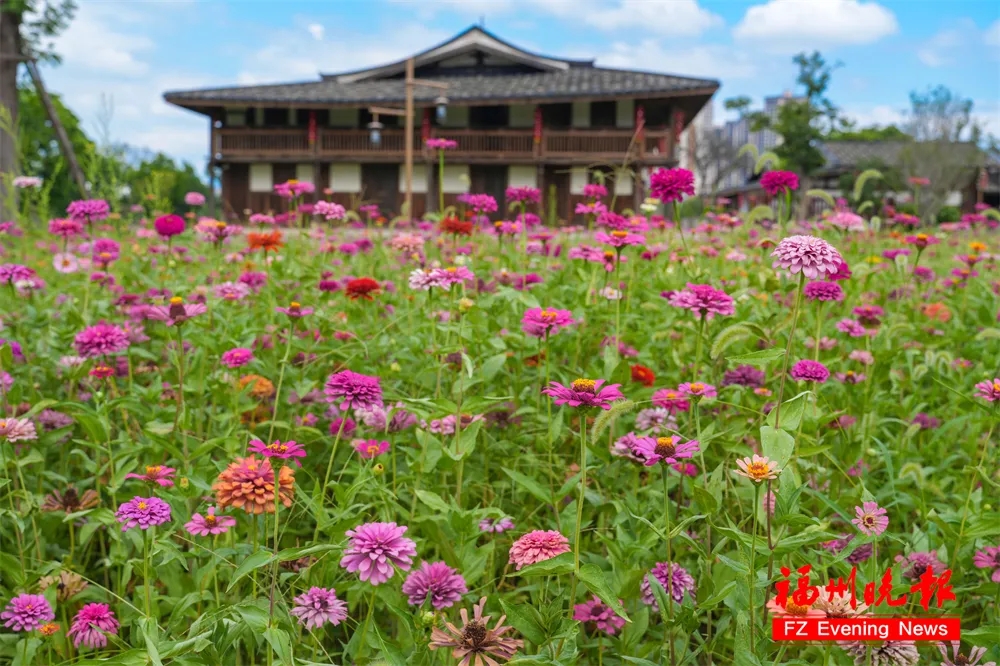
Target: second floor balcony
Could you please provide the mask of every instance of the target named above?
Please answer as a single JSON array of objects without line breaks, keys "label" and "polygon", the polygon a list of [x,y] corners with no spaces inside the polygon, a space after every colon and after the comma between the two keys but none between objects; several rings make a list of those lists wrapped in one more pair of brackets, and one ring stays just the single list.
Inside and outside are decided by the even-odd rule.
[{"label": "second floor balcony", "polygon": [[[459,129],[435,131],[433,137],[455,140],[457,148],[447,152],[447,159],[464,163],[518,163],[589,164],[598,162],[621,163],[624,159],[649,165],[669,165],[675,161],[675,144],[672,131],[666,129],[646,130],[639,135],[630,129],[545,129],[537,139],[532,129]],[[403,162],[406,133],[400,129],[383,129],[379,144],[372,143],[368,130],[318,128],[311,137],[308,129],[215,128],[210,138],[214,161],[330,161]],[[425,149],[420,133],[416,131],[413,138],[414,161],[432,161],[437,155]]]}]

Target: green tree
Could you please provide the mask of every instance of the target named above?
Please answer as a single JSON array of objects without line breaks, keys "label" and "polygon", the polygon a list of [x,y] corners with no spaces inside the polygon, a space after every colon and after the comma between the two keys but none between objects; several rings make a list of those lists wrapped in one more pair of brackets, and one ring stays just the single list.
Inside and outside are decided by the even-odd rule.
[{"label": "green tree", "polygon": [[884,127],[874,126],[862,128],[857,128],[853,121],[845,120],[840,129],[835,129],[826,134],[825,141],[857,141],[868,142],[891,141],[910,141],[914,138],[895,125],[889,125]]}]

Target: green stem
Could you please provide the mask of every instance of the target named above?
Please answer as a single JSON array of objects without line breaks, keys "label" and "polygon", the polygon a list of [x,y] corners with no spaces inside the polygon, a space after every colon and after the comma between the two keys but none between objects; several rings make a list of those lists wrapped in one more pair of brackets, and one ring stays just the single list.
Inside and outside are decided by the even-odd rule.
[{"label": "green stem", "polygon": [[149,569],[150,551],[150,541],[152,540],[155,527],[150,527],[144,537],[144,574],[145,616],[151,619],[151,597]]},{"label": "green stem", "polygon": [[822,315],[823,306],[821,301],[818,308],[814,339],[814,361],[818,362],[820,351],[820,342],[823,322]]},{"label": "green stem", "polygon": [[668,626],[665,631],[668,648],[669,658],[671,666],[675,665],[675,656],[673,636],[673,579],[672,572],[674,564],[672,560],[672,549],[670,503],[668,486],[669,476],[669,467],[665,464],[661,464],[663,492],[663,505],[666,528],[665,535],[668,569],[667,576],[666,597],[668,621]]},{"label": "green stem", "polygon": [[751,543],[750,563],[749,572],[749,620],[751,653],[756,657],[755,629],[754,608],[754,592],[756,580],[755,566],[756,544],[758,528],[758,508],[760,504],[760,482],[754,482],[754,503],[752,508],[753,514],[753,529]]},{"label": "green stem", "polygon": [[702,357],[704,331],[706,323],[706,314],[702,314],[699,322],[698,333],[696,341],[696,351],[694,363],[692,381],[697,381],[699,374],[699,370]]},{"label": "green stem", "polygon": [[581,475],[579,485],[576,516],[574,543],[574,575],[571,585],[571,595],[569,601],[571,607],[575,603],[576,595],[576,583],[580,568],[581,534],[582,530],[583,510],[587,477],[587,457],[586,430],[587,424],[585,412],[580,412],[580,461]]},{"label": "green stem", "polygon": [[[341,416],[341,423],[337,433],[326,471],[322,488],[320,490],[320,494],[321,506],[325,501],[325,496],[338,446],[340,440],[346,423],[346,413]],[[314,544],[318,538],[319,526],[319,519],[317,522],[313,537]]]},{"label": "green stem", "polygon": [[802,273],[799,280],[793,314],[791,329],[789,332],[784,356],[778,395],[775,410],[775,429],[780,428],[780,413],[790,353],[798,320],[802,295],[805,279],[804,273]]},{"label": "green stem", "polygon": [[288,336],[284,355],[281,362],[281,367],[275,393],[274,403],[268,437],[265,444],[271,444],[273,441],[273,436],[277,414],[285,372],[287,366],[294,333],[294,318],[290,318],[290,322]]}]

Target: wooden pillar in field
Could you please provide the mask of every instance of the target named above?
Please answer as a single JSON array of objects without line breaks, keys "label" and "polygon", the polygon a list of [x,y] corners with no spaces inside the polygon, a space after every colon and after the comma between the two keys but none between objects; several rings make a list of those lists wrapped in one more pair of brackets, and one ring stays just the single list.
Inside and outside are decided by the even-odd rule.
[{"label": "wooden pillar in field", "polygon": [[635,171],[633,176],[632,203],[632,208],[634,213],[639,214],[641,205],[644,200],[644,183],[642,177],[642,163],[634,163],[633,168]]},{"label": "wooden pillar in field", "polygon": [[545,167],[543,163],[539,162],[536,167],[536,186],[540,192],[540,196],[537,213],[543,224],[549,220],[546,219],[548,200],[548,193],[546,190]]}]

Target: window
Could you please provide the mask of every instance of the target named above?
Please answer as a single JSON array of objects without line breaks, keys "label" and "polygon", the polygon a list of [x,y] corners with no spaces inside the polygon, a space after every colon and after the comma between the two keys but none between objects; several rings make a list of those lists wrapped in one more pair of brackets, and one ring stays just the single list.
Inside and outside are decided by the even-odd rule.
[{"label": "window", "polygon": [[446,165],[444,170],[443,187],[443,192],[451,194],[467,193],[469,190],[470,179],[468,165]]},{"label": "window", "polygon": [[263,125],[269,127],[287,127],[289,124],[289,109],[285,108],[265,108],[263,111]]},{"label": "window", "polygon": [[570,188],[571,195],[582,195],[584,187],[588,184],[589,176],[586,167],[572,167],[571,171]]},{"label": "window", "polygon": [[635,100],[631,99],[619,99],[616,104],[616,126],[620,128],[630,128],[634,127],[635,115]]},{"label": "window", "polygon": [[590,126],[590,102],[572,102],[572,127],[577,128],[585,128]]},{"label": "window", "polygon": [[507,127],[509,118],[509,108],[506,106],[480,106],[469,108],[469,127],[480,129],[498,128]]},{"label": "window", "polygon": [[512,105],[508,113],[509,117],[509,126],[512,128],[534,128],[534,123],[535,107],[531,105]]},{"label": "window", "polygon": [[572,116],[572,105],[568,103],[550,104],[542,106],[544,126],[549,128],[562,129],[570,127]]},{"label": "window", "polygon": [[[427,172],[425,164],[413,163],[412,186],[412,193],[417,194],[423,194],[427,193]],[[399,165],[399,193],[406,193],[405,165]]]},{"label": "window", "polygon": [[313,164],[296,164],[295,179],[302,182],[315,183]]},{"label": "window", "polygon": [[271,192],[273,187],[273,174],[272,165],[268,163],[254,163],[250,165],[250,192]]},{"label": "window", "polygon": [[336,128],[355,128],[359,127],[359,109],[353,108],[335,108],[329,110],[329,126]]},{"label": "window", "polygon": [[241,127],[246,125],[246,109],[242,108],[234,109],[236,108],[229,108],[225,110],[225,127]]},{"label": "window", "polygon": [[614,100],[610,101],[593,102],[590,106],[590,126],[597,128],[612,128],[616,126],[616,104]]}]

